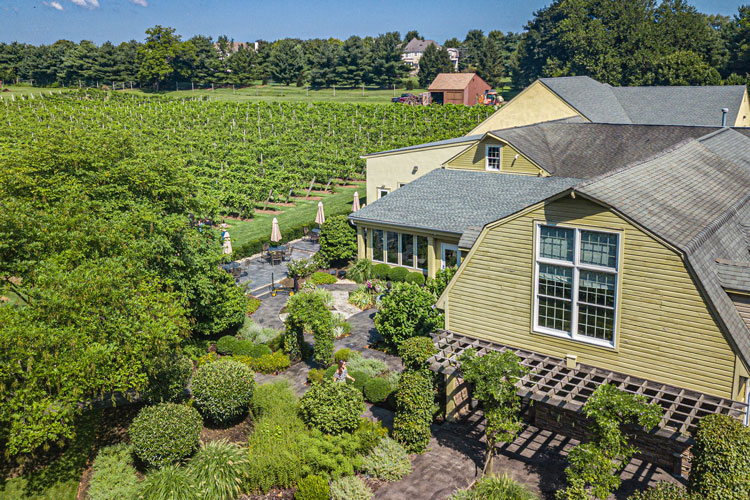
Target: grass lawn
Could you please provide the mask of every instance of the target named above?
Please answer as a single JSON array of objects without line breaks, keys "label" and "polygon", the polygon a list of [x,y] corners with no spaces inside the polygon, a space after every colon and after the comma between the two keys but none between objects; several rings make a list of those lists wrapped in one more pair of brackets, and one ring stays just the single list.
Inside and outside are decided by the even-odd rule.
[{"label": "grass lawn", "polygon": [[9,86],[3,85],[2,90],[9,89],[9,92],[0,91],[0,99],[12,99],[13,97],[17,98],[22,95],[27,96],[31,93],[34,97],[38,97],[40,93],[44,94],[48,94],[65,92],[68,89],[58,88],[48,88],[25,86]]},{"label": "grass lawn", "polygon": [[[241,221],[235,220],[227,220],[233,247],[237,247],[250,241],[265,237],[270,238],[273,217],[278,218],[281,234],[284,239],[285,227],[292,227],[307,223],[311,229],[315,226],[314,222],[317,211],[318,200],[295,200],[295,206],[283,209],[282,213],[277,215],[265,214],[257,214],[253,219]],[[337,188],[337,192],[323,197],[322,201],[326,215],[333,213],[350,210],[355,190],[359,192],[360,204],[365,202],[366,190],[364,184],[357,188]]]},{"label": "grass lawn", "polygon": [[[362,88],[352,89],[336,89],[334,94],[333,89],[308,89],[304,87],[274,85],[258,86],[242,88],[217,88],[213,91],[202,89],[159,92],[158,94],[173,97],[191,97],[208,96],[211,100],[235,102],[279,101],[292,102],[324,102],[347,103],[385,103],[390,104],[391,98],[407,91],[401,88],[392,89],[381,89],[365,87],[364,94]],[[135,90],[131,91],[141,95],[153,95],[157,93]],[[424,89],[416,89],[408,92],[418,94],[425,91]]]}]

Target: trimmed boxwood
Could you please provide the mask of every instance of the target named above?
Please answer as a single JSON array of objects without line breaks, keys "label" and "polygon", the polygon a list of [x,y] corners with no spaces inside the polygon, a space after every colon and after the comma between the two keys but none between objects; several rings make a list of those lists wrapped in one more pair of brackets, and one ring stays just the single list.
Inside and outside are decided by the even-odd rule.
[{"label": "trimmed boxwood", "polygon": [[299,481],[294,496],[294,500],[329,500],[330,496],[330,489],[327,481],[321,477],[316,475],[310,475]]},{"label": "trimmed boxwood", "polygon": [[153,406],[148,406],[141,409],[129,429],[129,435],[136,454],[146,465],[159,468],[167,465],[176,463],[191,455],[197,448],[203,425],[203,421],[197,410],[187,405],[171,403],[163,403]]},{"label": "trimmed boxwood", "polygon": [[248,408],[255,390],[254,372],[246,365],[234,360],[225,358],[215,362],[201,366],[194,374],[191,387],[196,406],[204,417],[214,422],[221,423],[229,421],[242,415]]},{"label": "trimmed boxwood", "polygon": [[406,278],[409,273],[408,269],[401,267],[395,267],[390,269],[388,273],[388,279],[394,282],[403,282]]},{"label": "trimmed boxwood", "polygon": [[699,498],[707,500],[745,500],[750,498],[750,429],[734,418],[720,414],[713,414],[702,418],[698,424],[698,429],[694,437],[695,443],[691,449],[693,455],[692,466],[689,481],[689,491]]},{"label": "trimmed boxwood", "polygon": [[384,263],[373,265],[372,269],[372,273],[373,277],[384,280],[390,279],[388,278],[391,267]]},{"label": "trimmed boxwood", "polygon": [[419,285],[424,285],[426,279],[424,274],[420,272],[409,272],[406,277],[404,281],[407,283]]},{"label": "trimmed boxwood", "polygon": [[377,404],[385,402],[392,391],[392,388],[388,380],[384,378],[377,377],[368,380],[364,385],[364,395],[366,400],[372,403]]},{"label": "trimmed boxwood", "polygon": [[313,384],[300,400],[299,411],[300,415],[306,424],[328,434],[339,434],[356,430],[359,424],[359,417],[365,409],[362,392],[349,385],[327,381],[320,384]]},{"label": "trimmed boxwood", "polygon": [[216,348],[217,353],[223,355],[232,355],[234,352],[234,348],[239,340],[235,336],[227,335],[222,337],[217,341]]},{"label": "trimmed boxwood", "polygon": [[246,356],[256,358],[266,355],[272,354],[272,350],[266,344],[254,344],[253,342],[244,340],[238,340],[234,346],[232,354],[236,356]]}]

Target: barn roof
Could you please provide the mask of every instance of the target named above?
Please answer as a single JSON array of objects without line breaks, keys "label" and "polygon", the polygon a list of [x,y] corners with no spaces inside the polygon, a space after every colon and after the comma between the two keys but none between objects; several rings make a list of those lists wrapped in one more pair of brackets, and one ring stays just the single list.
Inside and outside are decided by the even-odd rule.
[{"label": "barn roof", "polygon": [[462,90],[467,87],[475,76],[479,78],[475,73],[439,73],[427,89],[431,91],[438,90]]}]

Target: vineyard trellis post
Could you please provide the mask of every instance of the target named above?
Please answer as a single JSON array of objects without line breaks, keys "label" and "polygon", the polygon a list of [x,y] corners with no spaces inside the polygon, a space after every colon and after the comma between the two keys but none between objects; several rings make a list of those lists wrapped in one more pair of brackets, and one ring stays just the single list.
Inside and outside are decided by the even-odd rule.
[{"label": "vineyard trellis post", "polygon": [[307,191],[306,198],[309,198],[310,193],[315,182],[316,178],[316,176],[313,176],[313,178]]},{"label": "vineyard trellis post", "polygon": [[332,182],[333,178],[330,178],[324,190],[324,191],[328,191],[329,188]]}]

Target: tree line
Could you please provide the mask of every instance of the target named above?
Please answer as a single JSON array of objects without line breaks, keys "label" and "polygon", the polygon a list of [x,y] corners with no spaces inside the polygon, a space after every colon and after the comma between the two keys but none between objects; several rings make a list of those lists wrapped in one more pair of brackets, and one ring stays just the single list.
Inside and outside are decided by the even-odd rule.
[{"label": "tree line", "polygon": [[[671,85],[746,84],[750,76],[750,5],[741,6],[733,17],[700,13],[685,0],[557,0],[534,14],[522,33],[470,30],[462,41],[455,37],[445,41],[442,48],[430,44],[420,60],[419,83],[425,88],[438,73],[455,70],[445,48],[459,49],[459,71],[475,72],[496,88],[510,77],[515,88],[523,88],[539,77],[586,75],[613,85]],[[249,85],[259,81],[325,87],[389,86],[403,83],[410,70],[401,58],[404,45],[413,38],[421,38],[417,31],[410,31],[402,39],[398,31],[377,36],[302,40],[289,38],[252,44],[237,44],[224,35],[215,40],[199,34],[184,41],[173,28],[157,26],[147,29],[144,43],[133,40],[116,45],[106,42],[100,46],[85,40],[77,44],[66,40],[39,46],[17,43],[0,43],[0,81],[31,80],[39,86],[74,85],[80,82],[135,82],[148,86],[170,88],[177,82],[193,82],[198,85]]]}]

